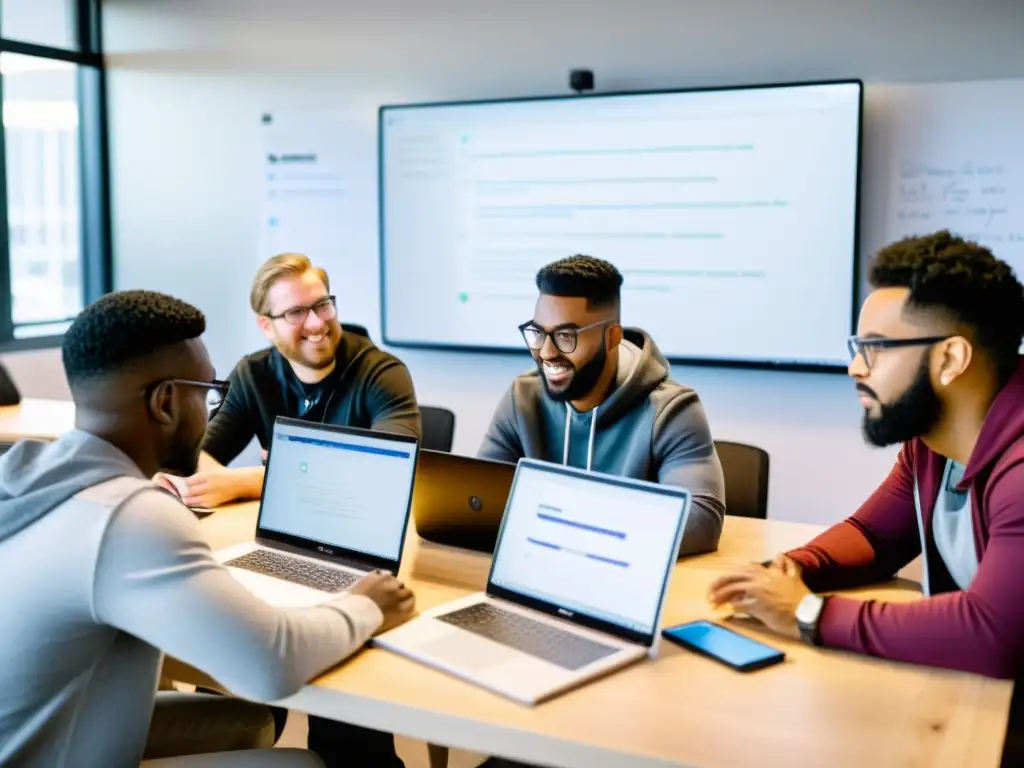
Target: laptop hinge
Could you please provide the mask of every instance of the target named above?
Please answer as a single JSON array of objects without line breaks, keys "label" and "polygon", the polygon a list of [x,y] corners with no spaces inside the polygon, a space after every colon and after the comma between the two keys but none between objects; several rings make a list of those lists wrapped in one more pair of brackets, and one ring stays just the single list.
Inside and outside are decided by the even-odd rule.
[{"label": "laptop hinge", "polygon": [[257,536],[255,540],[257,544],[267,548],[320,560],[326,563],[343,566],[359,570],[369,570],[374,567],[367,561],[356,557],[341,555],[333,555],[296,546],[275,540]]}]

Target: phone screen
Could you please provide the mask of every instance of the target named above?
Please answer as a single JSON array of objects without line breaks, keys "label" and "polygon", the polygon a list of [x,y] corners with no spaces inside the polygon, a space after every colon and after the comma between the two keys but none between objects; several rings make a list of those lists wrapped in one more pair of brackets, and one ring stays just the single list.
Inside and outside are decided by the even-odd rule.
[{"label": "phone screen", "polygon": [[698,621],[666,629],[664,634],[685,644],[694,647],[720,659],[731,666],[743,667],[781,656],[781,651],[751,639],[708,621]]}]

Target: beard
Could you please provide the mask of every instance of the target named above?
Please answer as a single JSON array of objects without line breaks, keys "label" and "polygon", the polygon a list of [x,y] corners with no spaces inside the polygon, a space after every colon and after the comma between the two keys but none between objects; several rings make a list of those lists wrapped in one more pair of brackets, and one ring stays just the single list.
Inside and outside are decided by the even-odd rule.
[{"label": "beard", "polygon": [[324,349],[315,351],[305,349],[302,341],[294,343],[279,336],[275,339],[274,345],[281,354],[291,362],[315,370],[321,370],[334,365],[337,351],[341,338],[340,328],[335,328],[333,324],[327,327],[324,332],[328,343]]},{"label": "beard", "polygon": [[189,477],[197,472],[203,439],[205,432],[200,432],[199,437],[195,438],[180,434],[176,435],[173,444],[168,447],[166,456],[161,463],[163,471],[184,477]]},{"label": "beard", "polygon": [[543,370],[543,361],[535,360],[548,397],[557,402],[563,402],[579,400],[591,393],[596,385],[604,369],[607,357],[607,351],[603,343],[598,353],[578,369],[573,366],[568,360],[562,359],[557,362],[572,367],[574,372],[572,377],[564,388],[553,391]]},{"label": "beard", "polygon": [[857,389],[878,401],[880,408],[878,416],[871,416],[869,411],[865,410],[862,426],[864,436],[867,442],[877,447],[883,447],[906,442],[931,432],[940,418],[941,404],[930,379],[927,356],[920,367],[913,383],[891,404],[882,404],[873,391],[865,385],[858,385]]}]

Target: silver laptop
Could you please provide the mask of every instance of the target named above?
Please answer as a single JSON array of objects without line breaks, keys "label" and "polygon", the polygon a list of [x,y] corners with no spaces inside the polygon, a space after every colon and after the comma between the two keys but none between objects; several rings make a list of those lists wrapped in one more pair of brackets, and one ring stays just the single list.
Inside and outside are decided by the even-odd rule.
[{"label": "silver laptop", "polygon": [[374,568],[398,573],[409,517],[419,442],[414,437],[345,427],[339,427],[277,417],[267,460],[255,540],[217,552],[217,557],[242,584],[270,604],[297,607],[319,604],[343,591]]},{"label": "silver laptop", "polygon": [[666,587],[672,573],[691,500],[686,490],[523,459],[518,465],[496,545],[486,591],[425,611],[417,618],[376,638],[377,645],[440,669],[518,701],[531,705],[652,654],[656,647]]}]

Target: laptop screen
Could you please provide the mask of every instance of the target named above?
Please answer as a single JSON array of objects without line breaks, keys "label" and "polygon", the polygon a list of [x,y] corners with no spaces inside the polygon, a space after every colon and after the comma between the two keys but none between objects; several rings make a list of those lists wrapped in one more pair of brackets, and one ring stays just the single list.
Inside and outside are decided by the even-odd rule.
[{"label": "laptop screen", "polygon": [[521,462],[510,496],[492,567],[491,585],[559,607],[562,613],[581,614],[646,636],[656,630],[667,575],[675,560],[689,500],[686,490],[588,473],[552,465],[525,462]]},{"label": "laptop screen", "polygon": [[410,438],[379,436],[364,430],[348,430],[279,420],[275,424],[272,444],[268,460],[258,528],[391,560],[399,559],[407,520],[416,460],[416,442]]}]

